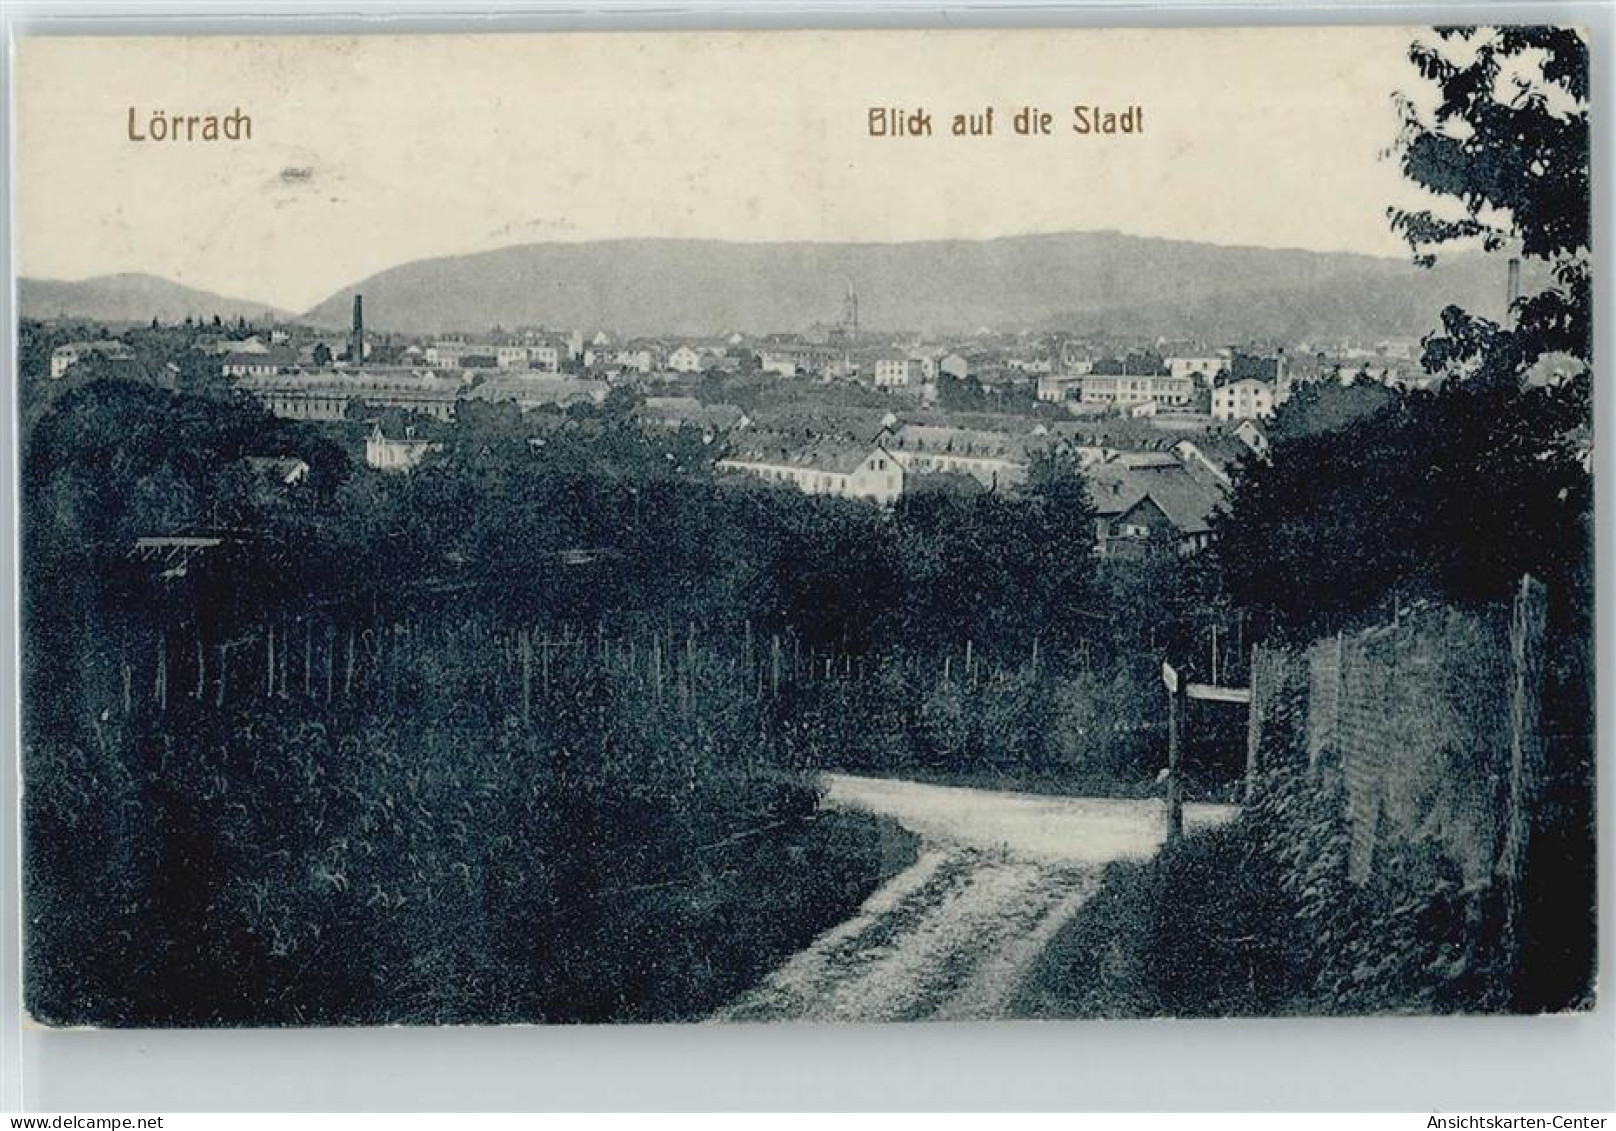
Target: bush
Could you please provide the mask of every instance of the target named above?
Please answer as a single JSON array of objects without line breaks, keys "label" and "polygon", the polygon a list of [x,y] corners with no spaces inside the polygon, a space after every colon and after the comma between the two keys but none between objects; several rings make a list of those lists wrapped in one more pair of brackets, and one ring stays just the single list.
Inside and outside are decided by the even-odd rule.
[{"label": "bush", "polygon": [[401,714],[373,706],[316,711],[308,703],[271,700],[230,711],[183,702],[161,718],[105,734],[100,745],[32,744],[27,755],[28,1003],[35,1018],[54,1024],[217,1025],[669,1020],[706,1014],[851,910],[914,850],[870,818],[819,813],[811,776],[782,767],[738,726],[746,713],[717,708],[693,726],[607,679],[559,683],[530,724],[488,713]]},{"label": "bush", "polygon": [[1289,906],[1278,890],[1272,862],[1263,857],[1241,821],[1227,826],[1195,833],[1146,862],[1117,862],[1107,866],[1097,893],[1057,935],[1030,974],[1014,1009],[1034,1016],[1069,1017],[1274,1015],[1295,1010],[1298,975],[1286,945]]},{"label": "bush", "polygon": [[[1361,885],[1347,879],[1348,837],[1339,775],[1288,771],[1267,776],[1239,818],[1224,827],[1192,834],[1148,862],[1109,865],[1097,892],[1057,936],[1029,977],[1019,1008],[1038,1016],[1185,1016],[1495,1012],[1521,1008],[1563,1009],[1584,1005],[1586,981],[1530,965],[1513,966],[1501,946],[1499,893],[1495,888],[1467,889],[1447,855],[1406,844],[1378,859],[1372,881]],[[1529,906],[1523,928],[1528,937],[1551,928],[1542,906]],[[1544,997],[1546,986],[1569,986],[1559,997]]]}]

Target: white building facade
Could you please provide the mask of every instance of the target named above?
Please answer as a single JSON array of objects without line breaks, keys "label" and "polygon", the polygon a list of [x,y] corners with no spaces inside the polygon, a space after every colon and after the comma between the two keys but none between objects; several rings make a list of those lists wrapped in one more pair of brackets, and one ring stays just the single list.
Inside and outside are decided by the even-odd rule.
[{"label": "white building facade", "polygon": [[1265,382],[1252,378],[1247,378],[1215,388],[1212,394],[1212,414],[1214,419],[1221,421],[1265,419],[1273,414],[1276,402],[1274,389]]}]

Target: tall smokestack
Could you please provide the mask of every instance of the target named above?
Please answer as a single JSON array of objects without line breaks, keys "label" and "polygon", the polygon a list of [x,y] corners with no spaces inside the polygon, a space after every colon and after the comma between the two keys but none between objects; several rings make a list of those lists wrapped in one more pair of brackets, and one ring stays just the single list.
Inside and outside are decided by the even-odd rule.
[{"label": "tall smokestack", "polygon": [[351,340],[350,345],[350,363],[355,366],[362,365],[364,358],[364,337],[362,295],[356,294],[353,299]]},{"label": "tall smokestack", "polygon": [[1508,262],[1507,305],[1507,309],[1511,310],[1520,297],[1521,292],[1520,277],[1520,261],[1518,257],[1511,257]]}]

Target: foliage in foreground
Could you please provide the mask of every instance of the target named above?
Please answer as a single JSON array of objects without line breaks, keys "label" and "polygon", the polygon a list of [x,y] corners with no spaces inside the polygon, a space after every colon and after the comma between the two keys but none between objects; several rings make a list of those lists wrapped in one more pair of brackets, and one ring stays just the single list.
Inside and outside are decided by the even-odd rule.
[{"label": "foliage in foreground", "polygon": [[1348,835],[1339,779],[1288,772],[1267,779],[1256,801],[1227,826],[1192,834],[1148,862],[1121,862],[1107,867],[1100,889],[1056,937],[1022,987],[1017,1012],[1043,1017],[1244,1016],[1555,1011],[1591,1007],[1592,941],[1578,924],[1591,921],[1594,895],[1592,849],[1585,808],[1573,801],[1546,808],[1538,823],[1545,835],[1561,828],[1555,851],[1536,851],[1526,874],[1523,949],[1518,961],[1502,949],[1500,893],[1496,887],[1468,889],[1447,860],[1408,844],[1387,857],[1368,884],[1357,886],[1347,878]]},{"label": "foliage in foreground", "polygon": [[29,1010],[40,1021],[63,1024],[219,1025],[671,1020],[697,1017],[717,1007],[852,909],[914,852],[911,838],[867,817],[815,813],[816,792],[803,774],[730,758],[722,719],[704,732],[680,732],[665,719],[623,710],[608,687],[576,686],[534,725],[474,718],[311,717],[306,707],[278,704],[104,735],[101,743],[38,746],[28,751]]}]

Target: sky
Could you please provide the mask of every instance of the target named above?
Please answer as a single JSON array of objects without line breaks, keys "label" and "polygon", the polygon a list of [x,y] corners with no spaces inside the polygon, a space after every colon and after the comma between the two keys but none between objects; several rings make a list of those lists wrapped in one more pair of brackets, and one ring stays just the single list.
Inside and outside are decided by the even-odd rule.
[{"label": "sky", "polygon": [[[417,259],[537,241],[648,237],[884,242],[1098,229],[1226,244],[1406,255],[1386,226],[1386,206],[1417,200],[1386,153],[1398,128],[1391,94],[1421,87],[1405,56],[1414,28],[1340,28],[576,33],[330,37],[21,38],[16,45],[16,252],[21,275],[64,280],[135,271],[299,312],[375,272]],[[237,142],[130,140],[129,110],[145,135],[153,115],[248,114],[253,137]],[[1143,131],[1105,136],[1071,133],[1075,105],[1143,109]],[[933,137],[870,137],[870,107],[930,109]],[[948,136],[952,114],[995,109],[993,137]],[[1013,111],[1029,104],[1053,114],[1051,135],[1015,135]]]}]

